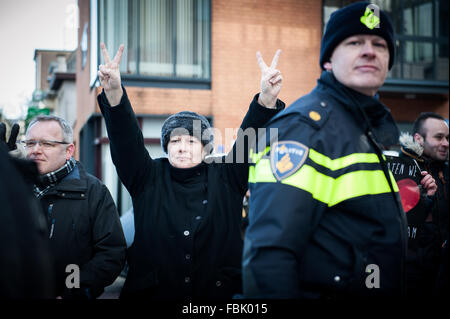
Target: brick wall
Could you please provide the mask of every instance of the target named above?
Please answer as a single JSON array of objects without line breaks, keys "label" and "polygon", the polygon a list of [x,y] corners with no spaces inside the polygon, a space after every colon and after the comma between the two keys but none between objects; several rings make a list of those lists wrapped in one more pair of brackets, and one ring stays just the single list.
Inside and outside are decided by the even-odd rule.
[{"label": "brick wall", "polygon": [[[246,112],[250,101],[259,90],[260,82],[260,71],[256,62],[255,52],[260,50],[266,63],[269,65],[276,50],[282,49],[278,67],[283,74],[284,84],[280,97],[288,105],[301,96],[308,93],[315,85],[321,71],[318,63],[322,30],[322,1],[312,0],[212,0],[211,48],[211,90],[170,89],[143,87],[126,87],[135,112],[139,114],[171,114],[184,110],[189,110],[213,117],[214,127],[220,130],[222,137],[225,137],[225,129],[238,127]],[[448,96],[441,100],[408,100],[404,98],[382,98],[383,102],[392,110],[395,119],[399,121],[411,121],[423,110],[434,110],[448,117]],[[95,98],[97,92],[89,90],[89,65],[82,71],[78,62],[77,70],[78,118],[75,133],[77,134],[91,113],[99,111]],[[80,16],[80,31],[89,17],[88,0],[79,0]],[[226,140],[225,151],[229,150],[233,140]],[[109,48],[111,56],[118,48]],[[78,61],[81,61],[81,53],[78,49]]]},{"label": "brick wall", "polygon": [[446,118],[449,118],[449,105],[448,96],[440,96],[422,95],[411,98],[405,97],[405,95],[401,95],[397,97],[382,97],[381,101],[390,109],[395,121],[402,122],[413,122],[421,112],[435,112]]},{"label": "brick wall", "polygon": [[[288,105],[300,96],[314,88],[316,78],[320,73],[318,62],[318,54],[320,46],[321,30],[321,1],[303,1],[287,0],[271,1],[249,0],[235,0],[223,1],[212,1],[212,108],[216,127],[224,134],[224,129],[238,127],[246,112],[249,103],[255,94],[259,92],[260,80],[260,71],[256,61],[256,51],[260,50],[266,63],[269,65],[277,48],[282,50],[278,66],[283,75],[284,83],[280,96]],[[227,141],[226,150],[231,147],[231,141]]]},{"label": "brick wall", "polygon": [[[211,90],[166,89],[160,88],[127,87],[127,91],[136,114],[171,114],[184,110],[189,110],[213,117],[214,125],[225,137],[225,128],[235,128],[239,126],[254,95],[259,92],[260,73],[256,60],[256,51],[260,50],[265,61],[269,65],[276,50],[280,48],[282,52],[278,67],[284,76],[284,86],[279,97],[288,104],[312,89],[320,72],[318,61],[321,33],[321,1],[313,0],[302,1],[290,0],[269,1],[263,0],[213,0],[212,5],[212,13],[211,40],[212,44],[211,81]],[[79,64],[77,68],[78,118],[76,129],[76,135],[91,113],[100,111],[95,103],[95,92],[89,90],[89,66],[82,70]],[[80,14],[80,27],[89,19],[88,0],[79,0]],[[228,139],[224,150],[229,150],[233,141]],[[118,48],[109,48],[112,54]],[[82,53],[78,50],[78,62]]]}]

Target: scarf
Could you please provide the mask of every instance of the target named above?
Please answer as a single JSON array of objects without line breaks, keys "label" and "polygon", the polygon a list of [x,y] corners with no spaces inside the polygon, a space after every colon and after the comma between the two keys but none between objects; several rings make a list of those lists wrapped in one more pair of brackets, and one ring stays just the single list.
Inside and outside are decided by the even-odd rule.
[{"label": "scarf", "polygon": [[37,198],[41,198],[44,195],[53,187],[57,184],[65,177],[75,168],[76,162],[73,158],[70,158],[62,167],[52,172],[39,176],[39,183],[34,185],[33,190],[34,193]]}]

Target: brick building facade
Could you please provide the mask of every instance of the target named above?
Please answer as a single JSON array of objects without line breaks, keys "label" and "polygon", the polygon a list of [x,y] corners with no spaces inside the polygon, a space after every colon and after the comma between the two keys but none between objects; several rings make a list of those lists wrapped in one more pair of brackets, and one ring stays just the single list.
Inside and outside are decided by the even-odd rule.
[{"label": "brick building facade", "polygon": [[[288,105],[301,96],[309,92],[315,85],[321,71],[318,63],[323,24],[324,1],[310,0],[278,0],[274,1],[258,0],[210,0],[210,76],[205,87],[177,87],[177,82],[166,87],[151,82],[123,80],[134,109],[142,125],[147,119],[154,119],[157,123],[153,131],[157,132],[157,128],[168,115],[184,110],[190,110],[203,114],[211,119],[215,128],[225,137],[225,129],[238,127],[253,96],[259,91],[260,72],[256,62],[255,53],[260,50],[265,61],[269,64],[276,50],[282,49],[278,67],[283,74],[284,82],[280,97]],[[107,175],[116,173],[110,164],[105,164],[109,159],[105,151],[107,142],[95,97],[102,89],[91,84],[91,61],[82,66],[82,51],[84,46],[86,55],[89,59],[91,46],[84,43],[83,32],[79,33],[79,44],[77,52],[77,120],[74,128],[77,145],[77,157],[82,159],[88,170],[105,180],[109,187],[119,191],[116,178],[108,179]],[[380,96],[382,100],[391,110],[396,120],[402,123],[411,123],[421,111],[436,111],[448,119],[448,92],[428,93],[418,93],[404,88],[397,90],[381,90]],[[91,32],[90,9],[98,1],[78,0],[80,31],[87,25],[87,35],[89,40]],[[147,137],[144,129],[144,136],[147,142],[157,147],[159,142],[157,133]],[[226,139],[222,145],[216,145],[216,149],[223,151],[229,150],[232,144],[232,139]],[[115,54],[118,47],[108,47],[110,56]]]}]

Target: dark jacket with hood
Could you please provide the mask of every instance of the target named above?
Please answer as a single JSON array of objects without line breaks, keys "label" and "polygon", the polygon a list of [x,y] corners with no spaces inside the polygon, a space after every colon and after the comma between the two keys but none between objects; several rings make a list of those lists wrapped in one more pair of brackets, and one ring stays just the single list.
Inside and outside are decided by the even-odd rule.
[{"label": "dark jacket with hood", "polygon": [[404,292],[404,266],[407,244],[407,224],[399,199],[397,186],[382,156],[381,147],[397,143],[398,130],[388,109],[375,98],[365,96],[342,85],[328,72],[323,72],[315,89],[269,121],[266,128],[278,128],[278,139],[255,151],[253,158],[255,166],[251,168],[249,179],[251,196],[250,203],[249,224],[245,237],[243,266],[244,296],[252,298],[317,298],[379,296],[401,296]]},{"label": "dark jacket with hood", "polygon": [[[247,188],[248,165],[247,156],[247,148],[244,144],[242,161],[237,162],[233,155],[244,135],[240,134],[230,154],[188,169],[177,169],[170,164],[167,158],[152,159],[145,148],[143,137],[125,90],[119,106],[110,107],[104,92],[98,98],[99,105],[104,116],[110,141],[111,155],[119,176],[132,196],[135,218],[135,236],[133,244],[130,248],[128,261],[129,269],[126,281],[120,298],[175,299],[228,299],[241,291],[241,262],[242,254],[241,223],[243,198]],[[252,102],[248,112],[241,125],[242,130],[261,127],[285,105],[281,101],[277,100],[277,109],[267,109],[257,103],[258,94]]]},{"label": "dark jacket with hood", "polygon": [[[55,261],[56,289],[57,295],[67,298],[96,298],[102,293],[105,287],[113,283],[123,268],[126,256],[126,244],[117,210],[113,200],[106,186],[99,180],[86,172],[81,163],[77,162],[75,168],[55,186],[48,190],[40,200],[48,221],[50,246]],[[66,267],[72,263],[80,267],[80,288],[67,288],[66,283],[67,277],[76,273],[72,270],[66,272]]]}]

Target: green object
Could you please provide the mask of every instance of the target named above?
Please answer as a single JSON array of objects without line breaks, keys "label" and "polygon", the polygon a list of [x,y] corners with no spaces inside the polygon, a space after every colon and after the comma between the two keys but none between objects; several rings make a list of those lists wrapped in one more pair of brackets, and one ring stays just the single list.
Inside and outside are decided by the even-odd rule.
[{"label": "green object", "polygon": [[25,127],[27,128],[29,124],[30,121],[35,117],[39,115],[50,115],[50,109],[48,108],[40,108],[32,106],[28,108],[28,110],[27,115],[25,121]]},{"label": "green object", "polygon": [[380,23],[380,18],[375,15],[369,7],[367,7],[363,16],[361,16],[360,21],[370,29],[372,30],[373,29]]}]

